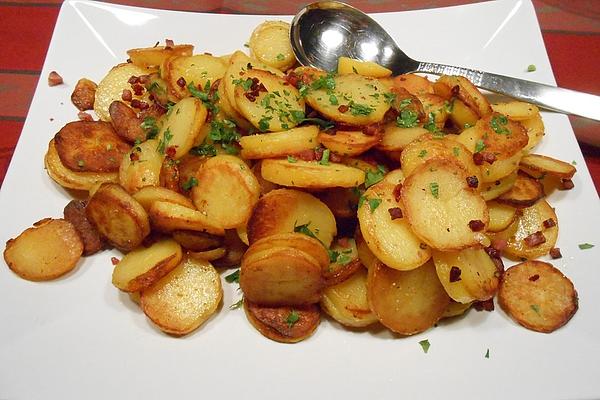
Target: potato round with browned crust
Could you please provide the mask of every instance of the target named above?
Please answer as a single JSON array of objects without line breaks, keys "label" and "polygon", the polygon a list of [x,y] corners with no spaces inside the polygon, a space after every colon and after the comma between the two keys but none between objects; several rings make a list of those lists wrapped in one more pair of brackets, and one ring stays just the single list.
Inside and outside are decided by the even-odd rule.
[{"label": "potato round with browned crust", "polygon": [[557,269],[548,263],[532,260],[515,265],[507,270],[504,274],[501,282],[498,297],[499,304],[511,317],[524,327],[539,332],[550,333],[567,323],[573,316],[578,308],[578,296],[572,282]]},{"label": "potato round with browned crust", "polygon": [[288,247],[300,250],[312,256],[318,263],[322,271],[324,271],[330,266],[330,258],[327,251],[321,242],[317,239],[302,233],[291,232],[291,233],[283,232],[285,233],[277,233],[258,240],[252,244],[250,253],[252,253],[276,247]]},{"label": "potato round with browned crust", "polygon": [[101,186],[90,199],[86,208],[86,213],[89,220],[108,241],[118,248],[125,251],[129,251],[140,245],[145,237],[150,233],[150,224],[148,215],[142,206],[121,187],[116,184],[108,183]]},{"label": "potato round with browned crust", "polygon": [[68,168],[75,171],[90,172],[117,172],[122,158],[129,150],[131,146],[120,138],[113,129],[110,123],[99,121],[75,121],[66,124],[54,137],[54,142],[62,163]]},{"label": "potato round with browned crust", "polygon": [[261,173],[263,178],[268,181],[284,186],[318,189],[322,189],[338,187],[350,188],[355,187],[363,183],[365,179],[365,174],[362,170],[344,164],[331,162],[307,161],[291,159],[264,159],[261,165]]},{"label": "potato round with browned crust", "polygon": [[473,110],[481,117],[483,117],[491,113],[492,109],[489,102],[477,88],[466,77],[443,75],[437,81],[447,84],[451,89],[455,87],[458,87],[457,97]]},{"label": "potato round with browned crust", "polygon": [[111,103],[109,107],[109,112],[112,125],[117,135],[128,142],[133,143],[137,140],[142,141],[146,139],[147,135],[142,126],[143,121],[138,118],[137,113],[130,107],[122,101],[117,100]]},{"label": "potato round with browned crust", "polygon": [[87,256],[95,253],[103,249],[105,244],[97,229],[91,224],[86,215],[86,201],[71,200],[64,209],[64,219],[70,222],[76,229],[84,245],[84,250],[83,255]]},{"label": "potato round with browned crust", "polygon": [[331,134],[325,131],[319,132],[318,140],[321,144],[333,152],[342,156],[355,156],[363,153],[376,145],[381,141],[381,137],[378,135],[367,135],[360,131],[351,131],[337,130],[335,133]]},{"label": "potato round with browned crust", "polygon": [[295,343],[303,340],[311,336],[320,323],[320,312],[319,308],[316,304],[312,304],[300,306],[282,306],[276,307],[264,306],[256,304],[244,299],[244,311],[250,323],[264,336],[275,341],[285,343]]},{"label": "potato round with browned crust", "polygon": [[526,129],[520,124],[499,113],[491,113],[478,121],[476,127],[482,131],[482,142],[484,146],[482,151],[493,153],[498,160],[504,160],[516,154],[524,148],[529,141]]},{"label": "potato round with browned crust", "polygon": [[54,279],[69,272],[75,267],[83,252],[84,247],[76,228],[69,222],[62,219],[52,219],[48,218],[35,223],[33,227],[27,229],[16,238],[7,241],[4,253],[4,258],[10,269],[24,279],[35,281],[42,281]]},{"label": "potato round with browned crust", "polygon": [[[94,110],[98,116],[102,121],[110,121],[109,107],[112,102],[122,99],[123,90],[133,90],[129,80],[132,76],[138,77],[147,74],[147,70],[132,63],[122,63],[112,68],[104,78],[99,83],[95,93]],[[133,95],[133,99],[145,100],[149,93],[145,92],[142,96]]]}]

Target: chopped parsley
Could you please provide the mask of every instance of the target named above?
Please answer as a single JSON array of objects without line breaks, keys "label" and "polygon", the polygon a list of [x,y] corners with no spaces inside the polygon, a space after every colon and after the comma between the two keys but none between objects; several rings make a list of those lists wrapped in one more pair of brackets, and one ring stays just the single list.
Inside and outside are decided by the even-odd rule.
[{"label": "chopped parsley", "polygon": [[362,104],[358,104],[353,101],[350,101],[349,105],[348,105],[352,115],[354,116],[363,115],[367,115],[371,114],[374,110],[375,109],[367,105]]},{"label": "chopped parsley", "polygon": [[169,142],[173,137],[173,134],[171,134],[170,129],[171,128],[167,128],[164,132],[163,136],[159,141],[159,143],[157,147],[157,151],[161,154],[165,155],[165,151]]},{"label": "chopped parsley", "polygon": [[396,126],[404,128],[410,128],[415,127],[418,123],[418,114],[414,111],[410,109],[403,109],[400,113],[396,120]]},{"label": "chopped parsley", "polygon": [[418,155],[419,158],[422,158],[426,156],[427,154],[427,150],[424,149],[420,151]]},{"label": "chopped parsley", "polygon": [[215,120],[211,121],[211,129],[209,132],[208,136],[214,143],[220,143],[224,150],[229,154],[238,154],[238,149],[235,145],[239,140],[241,136],[237,130],[237,126],[233,121],[226,119],[221,121]]},{"label": "chopped parsley", "polygon": [[194,155],[203,156],[207,156],[211,157],[216,156],[217,153],[215,148],[213,144],[208,143],[204,143],[202,144],[194,147],[190,149],[190,153]]},{"label": "chopped parsley", "polygon": [[460,151],[459,147],[453,147],[453,153],[455,157],[458,157],[460,155]]},{"label": "chopped parsley", "polygon": [[587,243],[583,243],[578,245],[579,249],[584,250],[590,249],[596,246],[592,245],[594,244]]},{"label": "chopped parsley", "polygon": [[329,149],[325,149],[323,152],[321,160],[320,159],[319,164],[324,165],[329,165],[330,151]]},{"label": "chopped parsley", "polygon": [[493,130],[498,134],[510,134],[510,131],[505,127],[508,123],[508,119],[506,116],[502,115],[495,115],[490,121],[490,125]]},{"label": "chopped parsley", "polygon": [[336,87],[334,76],[331,72],[328,74],[320,77],[311,83],[310,88],[311,90],[325,89],[329,92],[335,89]]},{"label": "chopped parsley", "polygon": [[183,184],[182,187],[185,191],[189,191],[192,187],[194,187],[198,185],[198,179],[193,176],[191,176],[188,180],[188,181]]},{"label": "chopped parsley", "polygon": [[382,200],[377,198],[373,198],[368,200],[369,207],[372,213],[378,208],[382,201]]},{"label": "chopped parsley", "polygon": [[438,199],[439,197],[439,184],[436,182],[431,182],[429,185],[430,191],[434,198]]},{"label": "chopped parsley", "polygon": [[293,120],[298,123],[302,122],[306,120],[304,111],[298,110],[290,110],[290,114]]},{"label": "chopped parsley", "polygon": [[282,61],[286,58],[285,57],[282,53],[278,53],[276,57],[276,60],[278,61]]},{"label": "chopped parsley", "polygon": [[299,120],[298,119],[298,124],[301,124],[306,122],[315,124],[320,126],[323,130],[329,129],[335,126],[333,122],[325,120],[318,118],[303,118]]},{"label": "chopped parsley", "polygon": [[225,277],[226,282],[231,283],[239,283],[240,271],[240,269],[237,269],[237,270],[230,274]]},{"label": "chopped parsley", "polygon": [[291,328],[299,321],[300,317],[298,313],[294,310],[292,310],[288,315],[285,321],[287,324],[289,328]]},{"label": "chopped parsley", "polygon": [[487,349],[485,354],[484,357],[489,359],[490,355],[490,353],[489,349]]},{"label": "chopped parsley", "polygon": [[391,104],[395,101],[396,97],[397,97],[395,93],[389,92],[383,94],[385,99],[385,101],[387,104]]},{"label": "chopped parsley", "polygon": [[574,159],[571,163],[573,165],[577,165],[577,163]]},{"label": "chopped parsley", "polygon": [[84,160],[80,159],[79,161],[78,159],[77,165],[81,168],[83,168],[85,164]]},{"label": "chopped parsley", "polygon": [[244,90],[244,91],[248,91],[252,86],[253,82],[254,81],[250,78],[243,79],[239,78],[241,79],[236,79],[232,80],[232,83],[237,86],[241,86]]},{"label": "chopped parsley", "polygon": [[536,66],[533,64],[529,64],[527,68],[527,72],[532,72],[536,71]]},{"label": "chopped parsley", "polygon": [[141,124],[141,127],[144,131],[146,135],[146,139],[151,139],[155,138],[158,134],[159,133],[159,129],[157,125],[156,120],[154,117],[146,116]]},{"label": "chopped parsley", "polygon": [[195,82],[190,82],[187,86],[188,90],[193,97],[200,99],[207,108],[215,114],[219,111],[217,106],[212,103],[218,99],[218,94],[215,92],[211,97],[209,94],[211,86],[210,81],[207,81],[204,87],[204,90],[200,90],[194,83]]},{"label": "chopped parsley", "polygon": [[309,227],[310,223],[309,221],[308,223],[301,225],[297,225],[299,226],[294,225],[294,232],[303,234],[319,240]]},{"label": "chopped parsley", "polygon": [[435,122],[435,114],[432,112],[430,112],[428,117],[428,121],[423,127],[429,131],[433,133],[438,132],[439,130]]},{"label": "chopped parsley", "polygon": [[478,153],[484,150],[486,146],[485,145],[482,139],[481,139],[476,142],[476,143],[474,151],[476,153]]},{"label": "chopped parsley", "polygon": [[332,93],[329,97],[330,104],[333,105],[338,105],[339,103],[337,97],[333,94]]},{"label": "chopped parsley", "polygon": [[263,132],[265,132],[269,130],[270,126],[270,122],[269,121],[273,118],[271,117],[264,117],[259,120],[259,129]]},{"label": "chopped parsley", "polygon": [[421,345],[423,352],[427,354],[430,347],[430,344],[428,340],[426,339],[424,340],[419,341],[420,346]]},{"label": "chopped parsley", "polygon": [[530,304],[530,308],[537,314],[540,315],[540,306],[536,304],[532,304],[531,306]]},{"label": "chopped parsley", "polygon": [[234,309],[238,309],[242,306],[244,302],[244,298],[243,297],[235,303],[233,303],[230,307],[229,305],[229,309],[234,310]]},{"label": "chopped parsley", "polygon": [[290,155],[287,156],[287,161],[290,163],[296,163],[297,161],[298,160],[294,157]]},{"label": "chopped parsley", "polygon": [[367,188],[379,182],[383,179],[386,172],[386,170],[384,166],[380,164],[378,164],[376,170],[374,171],[370,169],[366,171],[364,185],[365,183],[365,188]]}]

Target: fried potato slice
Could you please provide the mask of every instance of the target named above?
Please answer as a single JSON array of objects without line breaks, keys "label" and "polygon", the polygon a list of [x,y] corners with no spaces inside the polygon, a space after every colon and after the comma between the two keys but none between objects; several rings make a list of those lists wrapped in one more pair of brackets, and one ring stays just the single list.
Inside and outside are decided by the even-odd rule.
[{"label": "fried potato slice", "polygon": [[449,108],[450,109],[449,118],[457,128],[461,130],[466,128],[468,126],[474,126],[479,118],[479,114],[469,107],[463,102],[456,98],[452,98]]},{"label": "fried potato slice", "polygon": [[492,298],[495,294],[498,288],[500,275],[502,271],[499,272],[494,262],[482,248],[469,248],[454,252],[449,252],[433,251],[433,259],[439,279],[449,296],[455,301],[462,303],[469,303],[476,300],[483,301]]},{"label": "fried potato slice", "polygon": [[254,68],[243,73],[235,83],[234,93],[236,108],[253,126],[263,132],[268,131],[281,131],[295,127],[304,117],[305,106],[304,100],[296,88],[288,84],[283,78],[267,71]]},{"label": "fried potato slice", "polygon": [[252,56],[259,61],[279,70],[284,71],[294,66],[296,59],[290,44],[290,24],[283,21],[265,21],[257,26],[252,33],[248,43]]},{"label": "fried potato slice", "polygon": [[389,77],[392,73],[392,71],[376,63],[368,61],[363,61],[342,56],[338,58],[338,66],[337,71],[339,75],[348,74],[357,74],[368,77],[377,78],[382,78]]},{"label": "fried potato slice", "polygon": [[522,173],[519,173],[515,182],[511,189],[496,198],[497,202],[520,208],[529,207],[531,206],[545,195],[543,186],[539,181],[528,176]]},{"label": "fried potato slice", "polygon": [[504,177],[494,181],[488,182],[484,182],[478,186],[480,194],[486,201],[492,200],[496,198],[502,194],[510,190],[516,181],[518,173],[518,171],[516,170]]},{"label": "fried potato slice", "polygon": [[554,331],[564,325],[571,319],[578,309],[578,295],[571,281],[551,264],[535,260],[531,260],[513,266],[506,271],[502,279],[498,296],[499,303],[503,310],[517,322],[527,328],[538,332],[549,333]]},{"label": "fried potato slice", "polygon": [[294,232],[277,233],[263,238],[253,243],[252,246],[251,252],[256,252],[265,250],[276,247],[288,247],[303,251],[315,259],[324,273],[330,266],[330,258],[326,249],[321,242],[317,239],[304,233],[298,233]]},{"label": "fried potato slice", "polygon": [[429,133],[429,131],[421,127],[405,128],[397,126],[396,122],[388,122],[384,127],[384,132],[380,143],[376,147],[381,150],[390,152],[401,151],[405,148],[412,142],[425,134]]},{"label": "fried potato slice", "polygon": [[572,164],[546,156],[537,154],[528,154],[521,159],[519,167],[522,170],[533,176],[542,176],[546,174],[563,179],[571,179],[577,170]]},{"label": "fried potato slice", "polygon": [[284,186],[317,189],[339,187],[348,188],[355,187],[363,183],[365,178],[365,173],[359,169],[338,163],[317,161],[290,160],[282,159],[266,159],[262,161],[261,170],[262,177],[266,180]]},{"label": "fried potato slice", "polygon": [[434,264],[430,261],[418,268],[408,271],[399,271],[388,267],[381,263],[377,263],[374,267],[369,270],[367,285],[369,305],[382,324],[394,332],[404,335],[412,335],[426,330],[433,326],[441,317],[448,306],[451,300],[437,277]]},{"label": "fried potato slice", "polygon": [[[227,75],[232,79],[238,79],[240,78],[231,78],[231,76],[226,73],[226,77],[225,77],[217,83],[217,100],[216,104],[225,119],[229,119],[235,123],[239,127],[243,129],[248,131],[252,129],[255,129],[252,124],[245,119],[238,111],[235,107],[235,105],[231,104],[227,96],[227,92],[225,90],[225,83]],[[231,83],[231,87],[235,88],[234,83]]]},{"label": "fried potato slice", "polygon": [[[322,77],[317,79],[324,79],[328,82],[316,89],[314,81],[306,96],[306,101],[310,106],[328,119],[352,125],[366,125],[381,121],[384,115],[390,107],[383,94],[387,91],[385,85],[376,79],[354,74],[342,75]],[[339,111],[345,109],[345,112]]]},{"label": "fried potato slice", "polygon": [[319,132],[319,127],[312,125],[295,128],[279,132],[272,132],[260,134],[243,136],[240,138],[241,152],[241,157],[245,159],[258,159],[283,157],[303,151],[315,148],[318,144],[317,139]]},{"label": "fried potato slice", "polygon": [[[174,106],[166,121],[163,125],[158,135],[159,144],[158,151],[162,154],[169,153],[170,157],[176,160],[180,158],[187,153],[193,146],[202,126],[206,120],[207,114],[206,108],[200,100],[194,97],[189,97],[181,100]],[[170,147],[175,149],[174,155],[169,152]]]},{"label": "fried potato slice", "polygon": [[451,301],[441,318],[441,319],[450,318],[462,315],[471,307],[473,303],[461,303],[453,301]]},{"label": "fried potato slice", "polygon": [[533,118],[539,115],[539,108],[532,104],[526,102],[516,101],[512,101],[508,102],[492,104],[491,106],[494,112],[499,113],[505,115],[510,119],[514,121],[521,121]]},{"label": "fried potato slice", "polygon": [[392,85],[398,88],[402,88],[406,90],[413,95],[432,94],[434,93],[433,89],[432,82],[426,77],[414,74],[402,74],[392,78]]},{"label": "fried potato slice", "polygon": [[356,156],[365,152],[379,143],[381,139],[379,135],[367,135],[360,131],[350,131],[338,130],[333,134],[321,131],[318,136],[318,141],[325,147],[333,152],[342,156]]},{"label": "fried potato slice", "polygon": [[208,233],[213,235],[222,236],[225,234],[224,229],[214,224],[211,218],[201,211],[168,201],[154,201],[148,212],[149,217],[152,222],[153,227],[161,231],[168,232],[176,230],[188,230]]},{"label": "fried potato slice", "polygon": [[356,243],[358,256],[361,264],[369,270],[377,263],[380,262],[370,249],[362,235],[360,229],[360,225],[356,229],[354,237]]},{"label": "fried potato slice", "polygon": [[466,78],[459,76],[453,76],[443,75],[437,81],[447,84],[451,89],[458,86],[457,96],[459,99],[476,112],[481,118],[493,112],[489,102],[477,88]]},{"label": "fried potato slice", "polygon": [[122,187],[130,193],[134,193],[143,187],[148,186],[158,186],[160,183],[160,174],[165,156],[158,151],[159,145],[159,141],[155,139],[150,139],[133,147],[129,153],[122,157],[119,172],[119,182]]},{"label": "fried potato slice", "polygon": [[249,243],[252,244],[262,238],[278,233],[288,233],[309,229],[326,248],[330,246],[337,232],[335,218],[327,206],[311,194],[291,189],[278,189],[265,194],[257,203],[247,224]]},{"label": "fried potato slice", "polygon": [[260,191],[259,183],[244,161],[234,156],[228,155],[218,155],[207,160],[196,174],[199,184],[192,189],[192,199],[196,208],[210,219],[213,225],[226,229],[235,228],[244,224],[248,220],[259,197]]},{"label": "fried potato slice", "polygon": [[[439,250],[457,250],[476,245],[479,241],[480,231],[484,232],[489,222],[489,216],[486,203],[475,189],[469,187],[467,181],[467,172],[459,165],[451,160],[439,159],[433,159],[418,167],[404,182],[401,192],[401,197],[405,214],[415,234],[428,245]],[[472,227],[477,224],[477,229]]]},{"label": "fried potato slice", "polygon": [[244,299],[244,310],[247,317],[250,322],[261,334],[269,339],[279,342],[286,343],[295,343],[306,339],[312,335],[320,323],[320,311],[318,306],[314,304],[295,306],[280,306],[272,307],[259,305]]},{"label": "fried potato slice", "polygon": [[44,159],[44,164],[48,174],[55,182],[65,188],[79,190],[88,191],[99,184],[111,182],[118,182],[120,176],[115,172],[105,172],[101,173],[89,172],[80,172],[72,170],[63,165],[55,146],[54,139],[49,142],[49,146]]},{"label": "fried potato slice", "polygon": [[71,95],[71,102],[81,111],[92,110],[94,107],[95,94],[97,87],[97,83],[85,78],[81,78],[83,79],[79,79]]},{"label": "fried potato slice", "polygon": [[115,132],[110,123],[99,121],[75,121],[66,124],[54,137],[55,146],[63,165],[72,170],[86,172],[117,172],[122,158],[130,149],[130,145],[121,139]]},{"label": "fried potato slice", "polygon": [[361,266],[358,270],[347,279],[333,286],[327,287],[324,291],[321,300],[321,308],[331,317],[344,326],[357,327],[365,327],[378,322],[378,318],[371,310],[369,306],[367,294],[367,270]]},{"label": "fried potato slice", "polygon": [[377,258],[391,268],[402,270],[410,270],[418,267],[426,262],[431,256],[430,250],[413,231],[408,220],[404,214],[405,206],[398,202],[395,195],[396,185],[384,180],[368,188],[363,195],[363,200],[358,210],[358,218],[362,235],[369,248]]},{"label": "fried potato slice", "polygon": [[112,282],[115,287],[126,292],[136,292],[147,288],[151,286],[177,266],[182,258],[182,252],[181,247],[178,243],[171,239],[166,239],[156,242],[148,247],[139,247],[126,254],[114,268],[112,276]]},{"label": "fried potato slice", "polygon": [[24,279],[32,281],[43,281],[55,279],[71,271],[80,259],[84,249],[83,243],[75,227],[67,220],[47,218],[35,223],[32,228],[28,228],[15,238],[8,240],[3,254],[5,262],[11,270]]},{"label": "fried potato slice", "polygon": [[[128,81],[133,76],[139,77],[148,73],[146,69],[139,66],[133,63],[124,63],[113,67],[103,79],[99,83],[95,93],[94,111],[102,121],[111,121],[109,110],[110,105],[115,101],[122,99],[123,90],[131,90],[131,85]],[[133,98],[140,100],[144,100],[144,98],[134,94]]]},{"label": "fried potato slice", "polygon": [[493,153],[498,160],[504,160],[520,152],[527,144],[529,139],[525,128],[520,124],[509,119],[504,115],[494,112],[482,118],[477,122],[476,127],[483,131],[482,140],[485,147],[483,151]]},{"label": "fried potato slice", "polygon": [[124,140],[130,143],[134,143],[137,141],[144,141],[146,138],[146,133],[142,128],[142,121],[138,117],[136,112],[122,101],[113,101],[110,105],[108,110],[111,118],[111,122],[116,134]]},{"label": "fried potato slice", "polygon": [[227,68],[227,64],[219,58],[208,54],[199,54],[193,55],[189,55],[177,56],[168,58],[164,63],[164,67],[161,73],[168,85],[169,94],[178,99],[190,96],[188,85],[204,90],[217,80],[223,77]]},{"label": "fried potato slice", "polygon": [[65,207],[63,212],[65,220],[71,223],[77,231],[83,243],[84,247],[83,255],[87,256],[96,253],[104,248],[104,241],[95,227],[91,224],[86,215],[85,207],[87,202],[75,200],[71,200]]},{"label": "fried potato slice", "polygon": [[153,203],[157,201],[171,202],[189,208],[195,208],[191,200],[185,196],[172,190],[163,187],[153,186],[145,186],[132,195],[145,210],[149,211]]},{"label": "fried potato slice", "polygon": [[542,199],[530,207],[521,210],[521,215],[505,230],[490,235],[492,239],[506,240],[507,244],[503,254],[515,259],[534,259],[546,254],[555,246],[558,235],[558,220],[555,211],[546,201]]},{"label": "fried potato slice", "polygon": [[499,232],[505,229],[514,221],[517,216],[517,209],[514,207],[494,201],[487,202],[490,219],[487,232]]},{"label": "fried potato slice", "polygon": [[163,332],[175,335],[185,335],[195,330],[209,319],[216,311],[222,299],[223,294],[220,277],[218,273],[209,261],[187,257],[165,276],[149,288],[142,291],[140,303],[143,311]]},{"label": "fried potato slice", "polygon": [[321,274],[322,269],[317,260],[306,252],[297,248],[287,247],[271,247],[254,251],[251,245],[242,259],[240,273],[240,286],[247,300],[263,305],[297,305],[310,304],[319,302],[323,285],[323,280]]},{"label": "fried potato slice", "polygon": [[181,44],[183,45],[163,46],[156,46],[152,47],[131,49],[127,51],[128,56],[132,64],[144,69],[146,73],[156,71],[162,66],[165,61],[172,57],[179,56],[191,56],[193,52],[194,46],[187,44]]},{"label": "fried potato slice", "polygon": [[526,129],[528,137],[528,142],[527,146],[523,149],[526,153],[530,151],[541,141],[545,134],[545,128],[544,124],[540,115],[539,114],[530,119],[520,121],[521,125]]},{"label": "fried potato slice", "polygon": [[86,214],[89,220],[102,235],[112,244],[116,247],[124,251],[129,251],[140,245],[145,237],[150,233],[150,222],[147,214],[143,207],[120,186],[113,183],[108,183],[101,185],[90,199],[86,208]]},{"label": "fried potato slice", "polygon": [[332,286],[337,285],[350,277],[363,267],[358,256],[357,244],[353,238],[345,237],[341,237],[334,242],[328,252],[329,254],[329,262],[323,270],[323,278],[324,276],[326,286]]},{"label": "fried potato slice", "polygon": [[449,114],[447,105],[447,101],[443,98],[434,94],[424,94],[416,96],[420,102],[423,108],[424,114],[427,118],[427,123],[433,123],[437,129],[443,129],[444,126]]},{"label": "fried potato slice", "polygon": [[171,232],[172,238],[176,241],[185,249],[193,251],[204,251],[220,247],[223,242],[223,238],[218,236],[212,235],[205,233],[194,231],[179,230]]}]

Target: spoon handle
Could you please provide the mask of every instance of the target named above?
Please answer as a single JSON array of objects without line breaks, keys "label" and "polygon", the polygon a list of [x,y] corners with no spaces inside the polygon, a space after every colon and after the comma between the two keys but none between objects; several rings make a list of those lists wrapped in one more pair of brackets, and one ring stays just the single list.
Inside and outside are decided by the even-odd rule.
[{"label": "spoon handle", "polygon": [[547,109],[580,116],[594,120],[600,121],[600,96],[593,95],[585,93],[511,77],[455,66],[423,62],[419,62],[416,72],[430,73],[437,75],[458,75],[468,78],[475,86],[534,104]]}]

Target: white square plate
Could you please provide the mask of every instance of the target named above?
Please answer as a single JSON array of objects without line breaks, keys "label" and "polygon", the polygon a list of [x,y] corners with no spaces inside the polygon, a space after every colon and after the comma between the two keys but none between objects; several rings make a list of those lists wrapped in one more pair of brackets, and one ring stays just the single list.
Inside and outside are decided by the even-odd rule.
[{"label": "white square plate", "polygon": [[[552,262],[573,280],[580,296],[580,310],[566,326],[551,334],[534,333],[515,324],[497,307],[493,313],[470,311],[465,317],[449,321],[414,337],[395,337],[385,331],[350,331],[325,318],[312,338],[296,345],[283,345],[265,339],[250,326],[241,311],[227,308],[239,298],[235,285],[225,283],[224,305],[216,316],[194,333],[179,340],[160,333],[126,295],[112,287],[110,257],[119,253],[108,251],[83,260],[75,271],[56,281],[35,284],[18,278],[4,265],[0,266],[0,399],[230,398],[285,399],[326,398],[360,399],[517,398],[571,399],[600,398],[599,362],[600,356],[600,264],[600,210],[598,197],[566,116],[544,113],[547,135],[537,151],[569,162],[576,161],[575,190],[553,193],[549,199],[559,215],[560,233],[558,244],[565,257]],[[77,0],[68,0],[63,4],[34,100],[0,195],[1,242],[14,237],[42,217],[59,217],[70,196],[46,175],[42,161],[49,140],[67,122],[78,118],[68,98],[77,80],[84,76],[98,82],[112,66],[125,60],[128,48],[149,46],[166,38],[196,45],[196,51],[224,54],[243,48],[253,28],[266,18],[262,16],[216,15],[149,10]],[[504,0],[451,8],[374,15],[408,54],[419,60],[462,65],[551,84],[555,83],[533,8],[529,0]],[[49,88],[44,79],[52,69],[63,75],[66,85]],[[427,338],[432,344],[426,355],[418,342]],[[581,251],[577,245],[588,241],[597,247]],[[529,63],[537,65],[537,72],[526,73]]]}]

